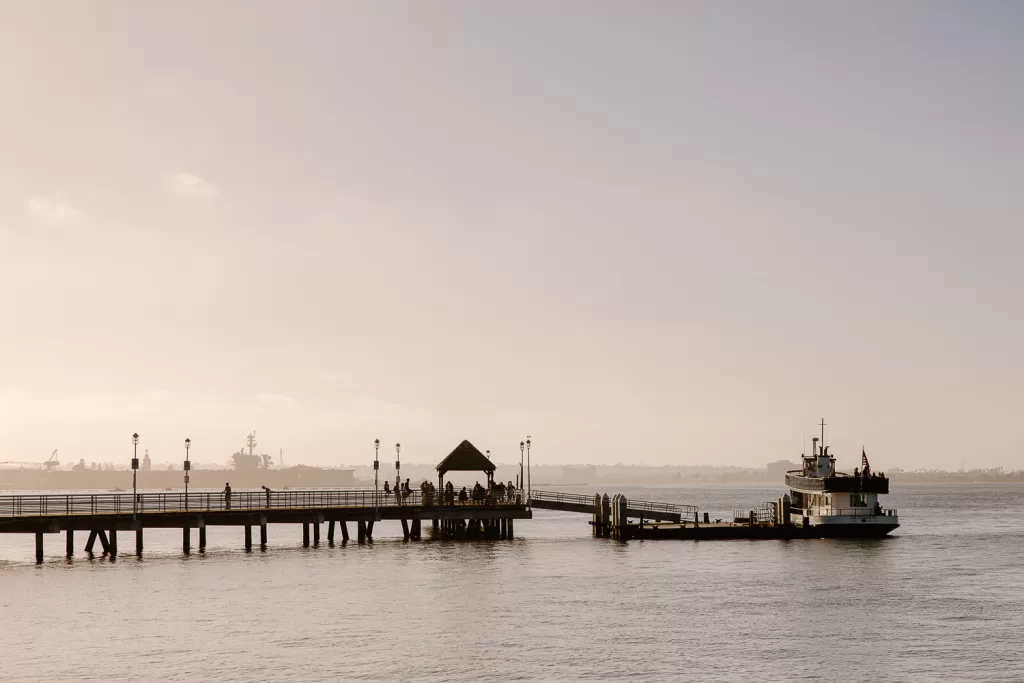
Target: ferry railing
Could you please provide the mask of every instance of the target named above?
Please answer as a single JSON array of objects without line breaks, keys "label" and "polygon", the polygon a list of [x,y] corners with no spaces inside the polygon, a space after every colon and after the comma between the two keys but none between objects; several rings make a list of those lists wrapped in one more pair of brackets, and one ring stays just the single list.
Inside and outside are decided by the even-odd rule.
[{"label": "ferry railing", "polygon": [[[344,490],[256,490],[232,491],[230,496],[222,492],[165,492],[132,494],[128,493],[81,494],[33,494],[0,496],[0,517],[95,515],[116,515],[138,513],[192,513],[226,511],[252,511],[272,509],[372,508],[419,507],[442,506],[444,502],[441,496],[414,490],[403,496],[365,489]],[[482,498],[462,502],[455,498],[454,505],[501,506],[522,506],[521,497],[487,495]]]},{"label": "ferry railing", "polygon": [[856,507],[854,508],[825,508],[814,510],[810,510],[799,508],[791,508],[792,513],[817,517],[840,516],[863,517],[895,517],[899,515],[896,509],[886,508],[877,511],[873,508],[867,507]]}]

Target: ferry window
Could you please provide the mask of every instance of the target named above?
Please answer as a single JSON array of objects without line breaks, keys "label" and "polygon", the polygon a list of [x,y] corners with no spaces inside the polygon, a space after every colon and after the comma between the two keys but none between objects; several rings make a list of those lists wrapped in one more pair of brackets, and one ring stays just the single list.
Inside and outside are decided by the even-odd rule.
[{"label": "ferry window", "polygon": [[866,507],[867,504],[865,495],[861,493],[850,493],[850,505],[853,507]]}]

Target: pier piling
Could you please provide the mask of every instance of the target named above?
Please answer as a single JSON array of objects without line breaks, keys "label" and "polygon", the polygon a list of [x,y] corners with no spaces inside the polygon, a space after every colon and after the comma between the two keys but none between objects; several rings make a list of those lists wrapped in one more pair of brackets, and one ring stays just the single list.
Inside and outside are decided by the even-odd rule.
[{"label": "pier piling", "polygon": [[136,530],[136,553],[137,557],[141,557],[143,552],[143,527],[139,526]]},{"label": "pier piling", "polygon": [[310,546],[309,531],[309,522],[302,522],[302,544],[304,548],[308,548]]},{"label": "pier piling", "polygon": [[366,540],[366,522],[360,519],[357,524],[357,539],[359,544],[365,544]]},{"label": "pier piling", "polygon": [[35,556],[37,564],[42,564],[44,557],[44,549],[43,532],[38,530],[35,534]]},{"label": "pier piling", "polygon": [[612,537],[618,540],[623,541],[628,540],[628,500],[623,494],[616,494],[611,501],[612,527]]},{"label": "pier piling", "polygon": [[[85,548],[85,552],[92,554],[95,542],[97,538],[97,533],[95,530],[91,530]],[[72,533],[69,529],[69,534]]]},{"label": "pier piling", "polygon": [[259,520],[260,524],[260,547],[261,551],[265,551],[267,544],[267,524],[266,517],[261,515]]},{"label": "pier piling", "polygon": [[366,529],[366,538],[367,542],[372,542],[372,537],[374,525],[374,520],[370,520],[367,524]]},{"label": "pier piling", "polygon": [[401,524],[403,532],[403,540],[410,541],[410,531],[408,522],[405,518],[401,519]]},{"label": "pier piling", "polygon": [[183,526],[182,547],[183,552],[186,556],[190,554],[191,544],[190,527],[186,526],[184,528]]},{"label": "pier piling", "polygon": [[340,528],[342,535],[342,539],[343,543],[347,543],[349,540],[349,532],[347,526],[347,521],[339,521]]},{"label": "pier piling", "polygon": [[108,551],[111,559],[115,559],[117,555],[118,551],[117,540],[117,529],[111,529],[109,533],[109,538]]},{"label": "pier piling", "polygon": [[328,527],[327,540],[329,545],[332,545],[334,542],[334,535],[335,521],[331,519],[328,523]]},{"label": "pier piling", "polygon": [[611,500],[607,493],[603,494],[601,502],[602,508],[601,514],[602,518],[602,536],[607,539],[611,534],[610,524],[611,512]]},{"label": "pier piling", "polygon": [[66,558],[72,558],[74,554],[74,531],[71,529],[66,529]]},{"label": "pier piling", "polygon": [[[244,527],[244,546],[246,552],[251,552],[252,548],[252,529],[251,525],[247,524]],[[261,526],[261,533],[265,527]]]},{"label": "pier piling", "polygon": [[313,546],[318,547],[320,543],[320,521],[313,521]]},{"label": "pier piling", "polygon": [[205,552],[207,541],[206,530],[206,526],[204,521],[200,520],[199,525],[199,552]]}]

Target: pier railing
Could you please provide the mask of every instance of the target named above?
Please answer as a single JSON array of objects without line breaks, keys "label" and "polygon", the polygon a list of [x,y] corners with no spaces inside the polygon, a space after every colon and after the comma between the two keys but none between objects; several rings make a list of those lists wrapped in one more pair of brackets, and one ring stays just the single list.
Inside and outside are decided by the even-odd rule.
[{"label": "pier railing", "polygon": [[[442,506],[446,503],[436,494],[425,494],[415,489],[405,496],[364,489],[338,490],[233,491],[229,497],[223,492],[174,492],[138,493],[68,494],[64,495],[36,494],[0,496],[0,517],[50,516],[147,513],[237,511],[276,509],[365,508],[391,508],[409,506]],[[489,496],[479,500],[453,501],[456,506],[485,505],[489,506],[522,505],[514,498]]]},{"label": "pier railing", "polygon": [[[698,514],[698,507],[691,505],[681,505],[651,501],[640,500],[629,498],[627,502],[628,509],[633,513],[650,512],[652,516],[667,515],[677,516],[682,520],[691,520]],[[530,504],[539,503],[538,507],[547,507],[543,504],[558,504],[570,507],[593,509],[595,502],[595,495],[532,490],[529,494]]]},{"label": "pier railing", "polygon": [[749,523],[751,520],[751,513],[753,513],[753,521],[756,523],[766,523],[773,522],[775,518],[775,510],[769,507],[760,507],[747,510],[735,510],[733,514],[733,522]]},{"label": "pier railing", "polygon": [[691,505],[681,505],[642,500],[628,499],[628,506],[630,510],[634,510],[673,514],[679,514],[681,518],[685,520],[693,518],[698,512],[698,507]]},{"label": "pier railing", "polygon": [[529,499],[531,503],[535,501],[556,503],[574,505],[583,507],[588,506],[593,508],[595,500],[594,495],[590,495],[575,493],[554,492],[548,491],[533,490],[529,492]]}]

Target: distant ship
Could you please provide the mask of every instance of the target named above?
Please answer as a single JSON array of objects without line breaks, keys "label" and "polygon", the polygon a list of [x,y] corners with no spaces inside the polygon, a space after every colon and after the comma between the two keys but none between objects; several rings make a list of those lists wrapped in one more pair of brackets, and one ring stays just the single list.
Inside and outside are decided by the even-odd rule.
[{"label": "distant ship", "polygon": [[257,445],[255,437],[255,430],[246,437],[246,445],[236,452],[231,457],[231,461],[235,469],[240,471],[265,470],[269,470],[273,464],[271,455],[265,454],[255,454],[254,451]]},{"label": "distant ship", "polygon": [[835,471],[835,460],[824,443],[824,421],[822,421],[821,448],[818,437],[813,438],[811,456],[802,455],[802,469],[786,472],[786,484],[791,492],[783,497],[783,515],[788,504],[789,519],[793,524],[809,528],[822,537],[878,537],[886,535],[899,527],[897,510],[882,508],[878,495],[889,494],[889,480],[881,473],[874,473],[862,448],[862,465],[851,474]]}]

